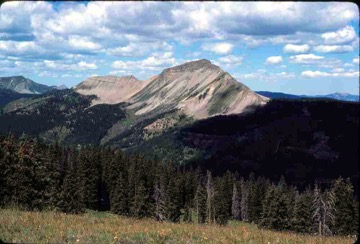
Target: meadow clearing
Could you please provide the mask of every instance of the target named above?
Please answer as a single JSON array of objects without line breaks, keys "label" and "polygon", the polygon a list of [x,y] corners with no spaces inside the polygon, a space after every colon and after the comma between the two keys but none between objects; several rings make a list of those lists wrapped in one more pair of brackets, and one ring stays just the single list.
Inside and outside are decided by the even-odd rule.
[{"label": "meadow clearing", "polygon": [[122,243],[126,244],[135,243],[265,243],[329,243],[338,244],[355,243],[355,239],[348,237],[323,237],[297,234],[293,233],[281,232],[259,229],[256,225],[237,221],[230,221],[229,225],[225,226],[211,225],[200,225],[188,223],[175,223],[165,222],[161,223],[151,219],[137,219],[120,216],[106,212],[87,211],[86,213],[79,215],[73,215],[49,211],[35,212],[21,211],[14,209],[0,209],[0,240],[6,243],[94,243]]}]

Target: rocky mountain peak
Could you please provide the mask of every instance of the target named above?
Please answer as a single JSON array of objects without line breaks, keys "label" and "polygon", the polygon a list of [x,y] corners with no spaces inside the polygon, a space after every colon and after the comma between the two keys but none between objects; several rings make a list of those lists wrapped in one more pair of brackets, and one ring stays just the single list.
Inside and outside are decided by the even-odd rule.
[{"label": "rocky mountain peak", "polygon": [[177,72],[191,72],[202,69],[219,69],[221,68],[211,63],[209,60],[205,59],[199,59],[201,60],[190,61],[183,64],[178,65],[170,68],[165,69],[162,73],[163,74]]}]

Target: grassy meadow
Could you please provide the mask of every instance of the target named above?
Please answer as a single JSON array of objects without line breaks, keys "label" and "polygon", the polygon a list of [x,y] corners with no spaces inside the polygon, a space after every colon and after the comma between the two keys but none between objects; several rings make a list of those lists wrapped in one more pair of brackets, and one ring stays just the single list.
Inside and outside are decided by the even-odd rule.
[{"label": "grassy meadow", "polygon": [[105,212],[88,211],[87,213],[79,215],[72,215],[61,213],[47,211],[39,212],[33,212],[21,211],[13,209],[0,209],[0,240],[7,243],[111,243],[224,243],[327,243],[342,244],[355,242],[355,240],[349,237],[323,237],[302,235],[293,233],[279,232],[259,229],[256,225],[236,221],[230,222],[228,226],[223,227],[216,225],[200,225],[185,223],[176,224],[174,223],[160,223],[151,219],[137,219],[124,217]]}]

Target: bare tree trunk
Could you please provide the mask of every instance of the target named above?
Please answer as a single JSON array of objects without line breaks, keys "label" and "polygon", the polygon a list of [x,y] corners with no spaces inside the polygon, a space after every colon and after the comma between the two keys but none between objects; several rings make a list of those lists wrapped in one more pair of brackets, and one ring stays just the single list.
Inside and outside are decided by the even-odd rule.
[{"label": "bare tree trunk", "polygon": [[248,221],[248,190],[246,186],[244,181],[242,179],[241,182],[241,200],[240,204],[241,208],[241,219],[244,221]]},{"label": "bare tree trunk", "polygon": [[207,180],[206,187],[207,197],[206,201],[207,213],[207,219],[208,223],[212,223],[213,221],[213,217],[214,217],[212,213],[213,211],[212,212],[213,205],[212,207],[214,191],[213,188],[212,176],[210,171],[207,171]]},{"label": "bare tree trunk", "polygon": [[240,217],[240,201],[237,188],[236,183],[234,183],[233,186],[232,203],[232,209],[231,207],[232,215],[233,218],[238,220]]}]

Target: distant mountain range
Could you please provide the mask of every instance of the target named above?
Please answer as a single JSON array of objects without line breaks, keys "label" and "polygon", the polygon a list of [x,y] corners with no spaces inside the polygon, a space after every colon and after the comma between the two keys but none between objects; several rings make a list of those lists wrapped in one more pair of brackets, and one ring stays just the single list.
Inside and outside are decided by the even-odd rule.
[{"label": "distant mountain range", "polygon": [[281,98],[292,99],[311,98],[327,98],[345,101],[350,101],[359,102],[359,95],[354,95],[347,93],[335,93],[324,95],[297,95],[289,94],[278,92],[260,91],[256,91],[256,93],[273,99],[277,99]]},{"label": "distant mountain range", "polygon": [[35,82],[30,79],[26,78],[22,76],[12,76],[10,77],[0,77],[0,107],[1,107],[12,101],[23,98],[27,98],[48,92],[55,89],[58,90],[67,89],[66,85],[56,86],[48,86],[41,84]]},{"label": "distant mountain range", "polygon": [[[19,135],[25,133],[31,136],[40,138],[46,142],[72,146],[85,145],[98,145],[119,148],[128,153],[141,153],[147,157],[179,164],[213,169],[217,172],[229,170],[278,178],[282,175],[304,186],[313,183],[312,179],[327,180],[338,176],[349,177],[356,183],[358,178],[358,138],[359,124],[358,103],[339,101],[335,99],[316,99],[288,94],[267,92],[255,92],[236,80],[229,74],[207,60],[198,60],[166,69],[161,73],[143,81],[131,76],[116,77],[112,76],[91,77],[71,89],[59,90],[53,87],[43,94],[26,94],[32,96],[7,103],[0,111],[0,134],[13,133]],[[7,89],[4,93],[12,96],[19,94]],[[40,93],[40,89],[23,88],[34,93]],[[16,83],[14,79],[8,78],[8,82]],[[347,96],[337,94],[337,98],[343,98]],[[268,99],[273,98],[288,98],[286,99]]]}]

